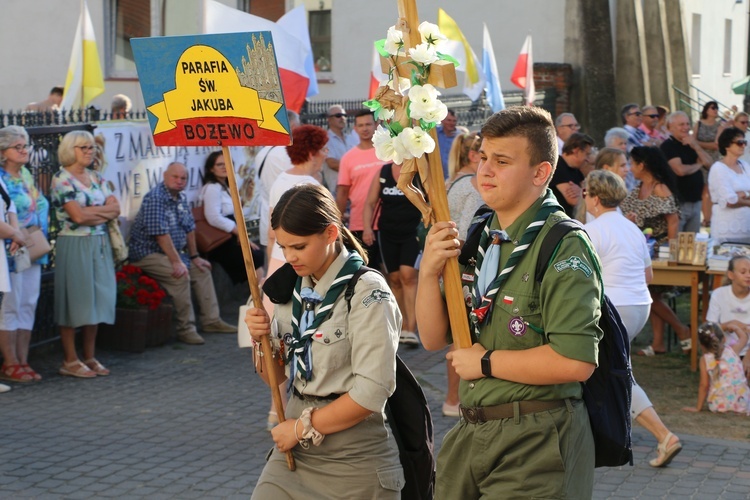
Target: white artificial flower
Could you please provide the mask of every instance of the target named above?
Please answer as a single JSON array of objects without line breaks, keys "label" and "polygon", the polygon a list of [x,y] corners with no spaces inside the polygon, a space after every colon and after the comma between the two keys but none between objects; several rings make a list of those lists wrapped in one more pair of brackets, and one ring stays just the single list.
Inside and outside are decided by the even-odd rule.
[{"label": "white artificial flower", "polygon": [[437,53],[434,46],[425,42],[420,44],[413,48],[409,48],[409,57],[416,62],[426,65],[432,64],[438,60]]},{"label": "white artificial flower", "polygon": [[405,159],[417,158],[421,157],[424,153],[431,153],[435,148],[435,142],[430,135],[429,135],[419,127],[409,128],[404,129],[396,138],[400,144],[406,151],[408,155]]},{"label": "white artificial flower", "polygon": [[393,90],[403,95],[410,88],[411,84],[410,79],[402,77],[398,77],[398,88],[396,88],[396,78],[391,79],[388,83],[388,86]]},{"label": "white artificial flower", "polygon": [[425,21],[419,25],[418,30],[420,32],[422,41],[427,43],[432,46],[437,46],[441,41],[448,40],[440,31],[438,26],[432,23]]},{"label": "white artificial flower", "polygon": [[437,102],[439,102],[438,97],[440,94],[434,86],[430,84],[423,85],[416,85],[411,88],[409,92],[410,110],[410,114],[412,118],[417,119],[421,118],[435,107]]},{"label": "white artificial flower", "polygon": [[372,141],[375,148],[376,157],[380,160],[386,162],[392,161],[400,164],[403,159],[401,152],[403,151],[403,147],[399,145],[399,151],[396,151],[395,144],[397,142],[397,138],[392,138],[389,130],[380,124],[373,135]]},{"label": "white artificial flower", "polygon": [[437,101],[435,106],[430,109],[425,111],[421,116],[417,117],[412,114],[412,118],[418,119],[422,119],[426,122],[431,123],[437,123],[442,121],[446,117],[448,113],[448,109],[446,105],[441,101]]},{"label": "white artificial flower", "polygon": [[394,115],[395,114],[395,110],[383,108],[380,108],[379,113],[379,119],[382,120],[387,121],[391,119]]},{"label": "white artificial flower", "polygon": [[405,53],[404,48],[403,33],[395,28],[395,26],[391,26],[388,30],[386,40],[384,46],[385,49],[391,56],[402,55]]},{"label": "white artificial flower", "polygon": [[410,107],[410,116],[414,119],[424,119],[426,122],[435,123],[442,121],[447,114],[447,106],[438,99],[439,93],[435,87],[430,84],[426,84],[422,86],[413,86],[409,93]]}]

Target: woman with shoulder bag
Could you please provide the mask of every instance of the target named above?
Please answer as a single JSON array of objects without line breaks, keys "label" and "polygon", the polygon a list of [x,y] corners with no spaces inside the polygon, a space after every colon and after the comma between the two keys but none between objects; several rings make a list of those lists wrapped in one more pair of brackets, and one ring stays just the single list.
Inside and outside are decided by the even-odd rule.
[{"label": "woman with shoulder bag", "polygon": [[[55,298],[54,319],[60,327],[61,339],[64,352],[64,362],[58,373],[62,375],[83,378],[109,375],[109,371],[94,357],[98,323],[115,324],[116,286],[113,254],[106,222],[118,217],[120,213],[119,203],[99,173],[90,169],[96,148],[94,138],[88,131],[71,131],[64,136],[58,148],[58,158],[62,166],[52,179],[50,194],[60,228],[58,232],[55,269]],[[75,344],[75,329],[82,326],[83,336],[83,363],[78,357]]]},{"label": "woman with shoulder bag", "polygon": [[[34,323],[41,282],[41,267],[49,261],[45,254],[24,270],[18,269],[11,273],[11,290],[4,298],[0,311],[0,345],[3,353],[4,363],[0,370],[4,379],[20,382],[41,381],[41,376],[28,365],[29,346]],[[19,228],[39,227],[46,237],[48,228],[49,203],[36,187],[32,173],[24,166],[29,160],[29,136],[24,128],[17,126],[8,126],[0,130],[0,178],[8,188],[8,193],[16,211],[16,218]],[[15,252],[13,246],[10,251]]]},{"label": "woman with shoulder bag", "polygon": [[[204,185],[201,191],[200,198],[202,202],[206,222],[217,229],[232,234],[231,238],[207,254],[208,260],[219,263],[226,272],[234,284],[246,282],[247,278],[242,251],[238,237],[237,225],[234,219],[234,207],[228,184],[228,177],[223,152],[217,151],[211,153],[206,159],[204,170]],[[264,255],[259,246],[251,241],[250,244],[254,266],[257,272],[264,264]],[[263,279],[260,274],[258,278]]]},{"label": "woman with shoulder bag", "polygon": [[[399,499],[404,477],[395,440],[385,425],[384,410],[387,399],[395,389],[395,367],[401,317],[395,300],[382,276],[375,272],[362,273],[350,301],[344,296],[347,286],[366,258],[361,245],[343,224],[336,204],[328,191],[320,185],[306,184],[293,187],[284,193],[276,204],[271,221],[276,239],[294,273],[290,276],[283,273],[269,277],[264,284],[265,293],[290,297],[284,304],[281,298],[274,308],[273,321],[263,309],[251,308],[244,319],[255,342],[270,334],[277,355],[286,360],[286,367],[274,364],[279,381],[288,377],[291,391],[287,408],[288,419],[271,430],[275,444],[252,495],[252,499],[305,498],[362,498]],[[296,471],[289,471],[285,458],[287,451],[294,452]],[[257,371],[268,383],[266,368]]]}]

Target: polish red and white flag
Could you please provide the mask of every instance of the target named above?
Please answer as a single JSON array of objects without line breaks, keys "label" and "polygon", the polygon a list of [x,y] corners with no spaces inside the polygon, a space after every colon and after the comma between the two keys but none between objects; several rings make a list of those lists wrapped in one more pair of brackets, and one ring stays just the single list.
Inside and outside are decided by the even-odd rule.
[{"label": "polish red and white flag", "polygon": [[524,90],[524,104],[529,105],[534,105],[535,89],[533,72],[532,37],[528,34],[515,65],[510,79],[512,83]]}]

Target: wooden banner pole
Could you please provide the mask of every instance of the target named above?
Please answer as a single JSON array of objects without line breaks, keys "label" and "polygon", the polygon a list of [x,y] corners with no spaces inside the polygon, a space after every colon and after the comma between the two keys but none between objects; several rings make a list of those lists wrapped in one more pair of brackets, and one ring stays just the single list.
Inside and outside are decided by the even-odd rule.
[{"label": "wooden banner pole", "polygon": [[[253,260],[241,202],[231,155],[228,146],[222,146],[222,150],[225,161],[230,193],[232,198],[237,229],[252,299],[255,308],[263,308],[258,281]],[[284,409],[274,365],[275,359],[272,355],[272,349],[270,340],[268,336],[263,336],[261,343],[261,353],[267,373],[274,406],[280,423],[285,421]],[[289,470],[294,471],[296,467],[292,451],[288,450],[286,454],[286,459]]]},{"label": "wooden banner pole", "polygon": [[[472,344],[462,287],[459,267],[457,258],[450,258],[446,263],[443,273],[443,279],[452,337],[457,348],[470,348]],[[429,170],[427,185],[428,189],[429,203],[436,221],[451,221],[448,204],[438,140],[436,129],[432,128],[429,133],[435,143],[435,148],[432,153],[427,154],[427,159]],[[400,18],[405,20],[407,31],[404,35],[404,40],[407,47],[413,47],[422,42],[417,28],[419,24],[418,14],[415,0],[398,0],[398,10]],[[440,74],[447,78],[441,83],[445,86],[455,86],[455,70],[450,63],[449,68]],[[402,64],[399,69],[411,66]],[[433,63],[434,69],[438,67],[438,63]]]}]

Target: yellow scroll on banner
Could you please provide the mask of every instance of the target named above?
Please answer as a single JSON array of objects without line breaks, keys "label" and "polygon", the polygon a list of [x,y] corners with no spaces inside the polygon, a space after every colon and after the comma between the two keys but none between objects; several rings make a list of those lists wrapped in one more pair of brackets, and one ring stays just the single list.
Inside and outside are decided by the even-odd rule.
[{"label": "yellow scroll on banner", "polygon": [[170,131],[175,128],[177,121],[190,118],[234,116],[255,119],[258,123],[258,127],[272,131],[286,133],[285,129],[275,116],[283,104],[261,98],[255,89],[241,86],[235,70],[226,58],[214,48],[202,45],[197,45],[188,48],[181,56],[175,69],[175,78],[176,88],[163,94],[164,100],[146,108],[158,118],[154,134]]}]

